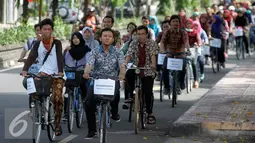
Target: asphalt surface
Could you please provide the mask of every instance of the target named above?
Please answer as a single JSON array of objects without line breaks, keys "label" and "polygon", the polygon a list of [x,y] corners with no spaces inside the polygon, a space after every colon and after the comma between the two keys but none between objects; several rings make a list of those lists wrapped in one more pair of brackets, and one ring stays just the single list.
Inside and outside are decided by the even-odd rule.
[{"label": "asphalt surface", "polygon": [[[138,143],[190,143],[197,142],[202,143],[211,142],[218,143],[226,141],[228,140],[224,138],[215,139],[200,137],[171,137],[169,131],[171,124],[179,118],[183,114],[212,87],[216,83],[239,62],[234,55],[230,55],[225,69],[215,75],[212,71],[211,66],[206,66],[205,73],[205,81],[201,84],[199,89],[194,89],[190,94],[186,94],[183,90],[183,94],[178,97],[178,105],[174,108],[171,107],[171,102],[166,95],[163,102],[159,102],[159,82],[155,82],[154,91],[155,100],[154,105],[154,114],[157,120],[156,125],[147,125],[145,130],[140,130],[138,135],[134,134],[133,123],[128,122],[128,110],[122,110],[123,98],[123,92],[122,95],[122,99],[119,105],[120,114],[122,119],[120,123],[113,122],[112,127],[108,129],[107,134],[108,143],[131,143],[129,142]],[[21,71],[21,67],[17,67],[0,71],[0,139],[0,143],[14,143],[12,142],[27,143],[32,142],[31,139],[22,139],[11,136],[11,139],[8,139],[10,132],[9,127],[11,122],[18,113],[14,113],[14,111],[18,112],[24,108],[28,109],[28,97],[25,90],[22,85],[22,77],[18,75]],[[82,142],[91,143],[95,143],[100,142],[98,138],[87,140],[84,139],[87,133],[87,124],[85,120],[84,126],[81,130],[75,128],[72,134],[68,134],[67,124],[63,122],[62,124],[63,132],[62,136],[56,138],[56,142],[67,143],[78,143]],[[45,143],[49,142],[46,131],[42,131],[41,142]],[[13,130],[17,131],[21,128],[20,125]],[[29,126],[32,122],[27,120]],[[240,138],[234,140],[239,142]],[[23,118],[27,118],[26,114]]]}]

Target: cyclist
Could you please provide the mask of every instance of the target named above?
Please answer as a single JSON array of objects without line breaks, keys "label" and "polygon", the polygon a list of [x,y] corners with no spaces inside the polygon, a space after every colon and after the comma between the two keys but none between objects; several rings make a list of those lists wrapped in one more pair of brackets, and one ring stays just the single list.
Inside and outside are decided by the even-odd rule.
[{"label": "cyclist", "polygon": [[[51,75],[56,74],[59,76],[63,76],[63,63],[62,46],[61,41],[56,39],[52,36],[52,34],[54,27],[53,21],[49,19],[45,19],[40,22],[40,27],[42,35],[42,40],[35,43],[23,68],[22,74],[24,77],[27,76],[27,72],[30,66],[37,60],[38,62],[39,72],[38,76],[47,76]],[[63,101],[62,92],[64,83],[64,79],[53,79],[52,92],[54,106],[55,112],[55,132],[56,136],[60,136],[62,133],[62,129],[60,124],[63,107]],[[50,52],[48,56],[46,60],[45,58],[46,55],[50,50]]]},{"label": "cyclist", "polygon": [[[143,16],[142,19],[142,25],[146,26],[147,27],[148,27],[150,22],[150,18],[147,16]],[[148,38],[152,40],[156,40],[155,33],[151,28],[148,28],[149,31]]]},{"label": "cyclist", "polygon": [[25,62],[24,58],[26,55],[26,53],[32,49],[34,44],[39,40],[41,40],[41,33],[40,26],[39,24],[35,24],[34,27],[35,32],[36,36],[37,37],[29,38],[25,44],[19,59],[18,62]]},{"label": "cyclist", "polygon": [[[225,63],[224,48],[224,43],[223,45],[224,41],[223,36],[222,34],[224,30],[224,26],[222,18],[218,15],[214,15],[213,18],[213,23],[211,27],[211,34],[213,38],[221,39],[222,43],[221,41],[221,48],[218,49],[218,62],[220,62],[222,67],[225,68]],[[213,50],[212,48],[211,50]]]},{"label": "cyclist", "polygon": [[128,34],[124,35],[123,34],[122,41],[125,43],[131,40],[131,38],[133,30],[137,28],[136,24],[132,22],[130,22],[127,26],[127,30]]},{"label": "cyclist", "polygon": [[[79,68],[75,70],[82,70],[86,64],[88,59],[88,52],[90,52],[91,51],[89,47],[85,45],[85,42],[81,33],[80,35],[80,32],[74,32],[71,37],[71,46],[70,50],[65,51],[64,54],[64,58],[65,70],[68,70],[70,66],[70,68],[72,68],[79,67]],[[83,79],[82,80],[80,87],[82,95],[83,100],[84,99],[86,95],[86,81],[87,80]],[[65,97],[65,114],[67,110],[66,111],[67,100]]]},{"label": "cyclist", "polygon": [[85,41],[85,45],[87,45],[90,49],[94,49],[98,47],[99,45],[98,41],[94,39],[94,34],[92,28],[88,27],[84,27],[82,31],[82,34]]},{"label": "cyclist", "polygon": [[[202,43],[200,35],[200,31],[196,30],[194,27],[194,23],[192,19],[187,19],[186,25],[186,29],[185,29],[188,34],[190,48],[199,48],[196,50],[200,50],[201,52],[200,46],[202,46]],[[194,78],[194,88],[198,88],[199,87],[198,78],[197,68],[195,62],[198,62],[193,60],[195,59],[193,59],[192,62],[192,66]],[[191,53],[194,54],[195,54],[196,53]],[[194,56],[196,55],[192,55]]]},{"label": "cyclist", "polygon": [[[126,60],[126,64],[128,64],[131,59],[135,62],[133,64],[139,67],[149,67],[153,69],[141,71],[142,72],[138,75],[141,77],[142,87],[141,87],[143,91],[141,92],[145,94],[146,109],[147,115],[148,113],[147,119],[147,123],[150,124],[155,124],[156,120],[156,118],[154,117],[152,109],[153,105],[153,87],[155,75],[156,63],[156,56],[158,47],[157,43],[153,40],[148,39],[148,34],[149,32],[147,27],[145,26],[138,26],[137,31],[138,39],[133,41],[130,45],[127,54]],[[127,83],[129,86],[129,92],[132,94],[135,88],[134,86],[135,84],[135,72],[136,71],[132,70],[131,71],[127,73],[130,75],[126,75]]]},{"label": "cyclist", "polygon": [[[179,16],[177,15],[172,15],[170,21],[170,29],[163,34],[160,44],[160,53],[164,53],[165,51],[173,53],[181,53],[185,52],[185,49],[186,47],[189,52],[189,45],[188,36],[187,32],[181,29],[180,28],[181,20]],[[170,72],[166,69],[167,63],[167,57],[172,57],[172,55],[167,55],[167,56],[164,61],[163,67],[163,71],[164,83],[166,85],[164,89],[164,92],[170,92],[169,81],[169,76],[166,75]],[[182,90],[185,89],[185,84],[184,84],[186,69],[185,70],[186,65],[185,54],[183,54],[178,57],[183,58],[183,69],[180,73],[179,79],[180,83],[180,87]],[[181,93],[180,89],[179,91],[179,95]]]},{"label": "cyclist", "polygon": [[244,8],[240,8],[237,12],[238,12],[238,15],[235,20],[235,26],[238,27],[242,27],[244,32],[243,36],[243,40],[245,45],[247,55],[249,53],[249,49],[248,38],[246,35],[247,35],[246,33],[248,32],[248,28],[247,26],[249,25],[249,21],[248,19],[244,14],[246,10]]},{"label": "cyclist", "polygon": [[[103,19],[103,28],[108,28],[112,29],[112,28],[114,24],[114,18],[111,16],[105,16]],[[120,32],[116,30],[112,30],[114,31],[114,40],[112,44],[114,46],[117,48],[121,48],[121,43]],[[98,29],[95,33],[95,39],[98,40],[98,41],[101,45],[100,36],[102,29]]]},{"label": "cyclist", "polygon": [[[119,49],[115,48],[112,44],[114,40],[114,31],[111,29],[107,28],[102,30],[100,36],[100,40],[102,41],[102,45],[92,50],[89,54],[89,59],[84,71],[84,75],[83,75],[85,79],[89,79],[91,72],[92,68],[93,70],[93,74],[97,75],[98,74],[102,75],[101,74],[112,77],[117,77],[118,75],[120,79],[124,79],[125,75],[125,63],[123,54]],[[88,136],[87,134],[86,139],[91,139],[97,135],[96,126],[96,119],[95,115],[96,109],[96,102],[93,93],[93,82],[91,82],[89,87],[85,101],[85,108],[88,126],[89,131],[88,132]],[[118,106],[120,98],[120,91],[116,92],[116,93],[114,101],[111,102],[111,110],[112,116],[111,118],[116,121],[120,121],[120,116],[118,113]],[[119,89],[119,85],[118,83],[116,89]]]},{"label": "cyclist", "polygon": [[150,16],[150,22],[148,26],[150,28],[154,31],[155,35],[155,37],[158,37],[158,35],[162,30],[159,24],[156,16]]},{"label": "cyclist", "polygon": [[183,7],[182,10],[181,8],[178,14],[179,17],[181,21],[179,25],[179,28],[184,29],[185,29],[186,25],[186,21],[187,17],[186,15],[186,11]]}]

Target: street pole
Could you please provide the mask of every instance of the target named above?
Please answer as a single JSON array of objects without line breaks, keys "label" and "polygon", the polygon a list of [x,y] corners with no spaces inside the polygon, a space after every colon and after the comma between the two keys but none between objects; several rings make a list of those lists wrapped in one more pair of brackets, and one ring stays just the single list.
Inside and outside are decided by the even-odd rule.
[{"label": "street pole", "polygon": [[42,0],[40,0],[39,9],[39,24],[41,22],[42,12]]}]

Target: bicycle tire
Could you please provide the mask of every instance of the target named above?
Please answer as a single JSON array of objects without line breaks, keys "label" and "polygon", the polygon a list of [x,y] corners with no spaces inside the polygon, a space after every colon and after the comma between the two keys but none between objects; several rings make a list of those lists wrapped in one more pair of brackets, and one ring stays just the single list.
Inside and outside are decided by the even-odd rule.
[{"label": "bicycle tire", "polygon": [[217,62],[217,72],[219,72],[221,68],[221,66],[219,62]]},{"label": "bicycle tire", "polygon": [[74,96],[69,92],[68,98],[68,102],[66,103],[68,103],[67,108],[68,109],[67,116],[67,124],[69,133],[72,133],[73,132],[74,122]]},{"label": "bicycle tire", "polygon": [[[163,102],[163,92],[162,87],[163,89],[163,84],[162,77],[160,77],[160,101]],[[162,75],[161,74],[161,76],[162,76]]]},{"label": "bicycle tire", "polygon": [[129,122],[131,122],[132,118],[131,120],[132,116],[133,106],[133,101],[129,103],[130,107],[129,105]]},{"label": "bicycle tire", "polygon": [[236,42],[236,56],[239,61],[241,59],[242,47],[241,48],[242,44],[241,46],[242,40],[241,39],[237,39]]},{"label": "bicycle tire", "polygon": [[48,110],[49,108],[48,113],[48,120],[47,131],[48,137],[51,142],[54,142],[56,137],[55,132],[55,128],[54,119],[55,115],[54,117],[54,111],[53,104],[50,99],[51,98],[47,98],[48,101],[49,99],[49,105],[47,106],[49,106]]},{"label": "bicycle tire", "polygon": [[146,112],[144,110],[144,106],[145,108],[144,103],[144,98],[145,100],[144,95],[141,91],[139,94],[139,96],[140,100],[139,98],[140,104],[140,113],[139,111],[140,115],[140,120],[142,130],[143,129],[145,129],[146,115],[145,116]]},{"label": "bicycle tire", "polygon": [[211,58],[212,64],[212,69],[214,73],[217,73],[217,63],[219,62],[216,61],[216,57],[215,59],[213,55]]},{"label": "bicycle tire", "polygon": [[245,50],[246,46],[245,45],[243,41],[243,43],[242,46],[243,44],[242,49],[242,58],[245,59],[246,59],[246,54]]},{"label": "bicycle tire", "polygon": [[42,112],[40,104],[37,104],[39,103],[35,101],[35,106],[31,108],[32,112],[33,127],[32,131],[33,129],[32,133],[33,139],[33,143],[38,143],[40,142],[40,138],[42,129],[41,122]]},{"label": "bicycle tire", "polygon": [[101,111],[100,124],[99,135],[100,139],[100,143],[106,143],[106,111],[107,113],[106,108],[107,105],[103,104]]},{"label": "bicycle tire", "polygon": [[79,96],[78,94],[78,99],[75,100],[78,102],[76,106],[76,109],[78,105],[78,109],[76,111],[76,124],[77,128],[82,128],[83,127],[84,113],[83,103],[82,98],[80,92],[78,92]]},{"label": "bicycle tire", "polygon": [[172,107],[174,107],[176,102],[177,90],[176,80],[177,76],[176,78],[176,73],[174,73],[173,78],[173,88],[172,97],[173,95],[172,100]]},{"label": "bicycle tire", "polygon": [[139,131],[138,127],[139,121],[139,89],[137,86],[136,91],[135,97],[134,112],[134,126],[135,134],[138,134],[138,129]]},{"label": "bicycle tire", "polygon": [[190,92],[190,81],[191,83],[190,78],[190,73],[189,64],[187,64],[186,67],[186,73],[185,82],[187,94],[191,93]]}]

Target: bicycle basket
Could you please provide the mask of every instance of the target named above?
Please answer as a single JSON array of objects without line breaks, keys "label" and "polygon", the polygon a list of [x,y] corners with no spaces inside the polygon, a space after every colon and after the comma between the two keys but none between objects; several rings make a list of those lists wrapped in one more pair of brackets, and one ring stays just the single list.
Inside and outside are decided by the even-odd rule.
[{"label": "bicycle basket", "polygon": [[105,101],[112,101],[114,100],[116,96],[116,92],[119,92],[119,89],[118,82],[114,80],[108,79],[96,79],[98,80],[94,80],[94,95],[96,99],[96,100]]},{"label": "bicycle basket", "polygon": [[34,79],[34,81],[36,89],[36,94],[39,96],[49,96],[51,93],[52,83],[52,79],[49,77],[40,77],[40,79]]},{"label": "bicycle basket", "polygon": [[65,71],[67,79],[65,83],[65,86],[69,86],[76,87],[80,86],[82,79],[83,71],[67,70]]}]

